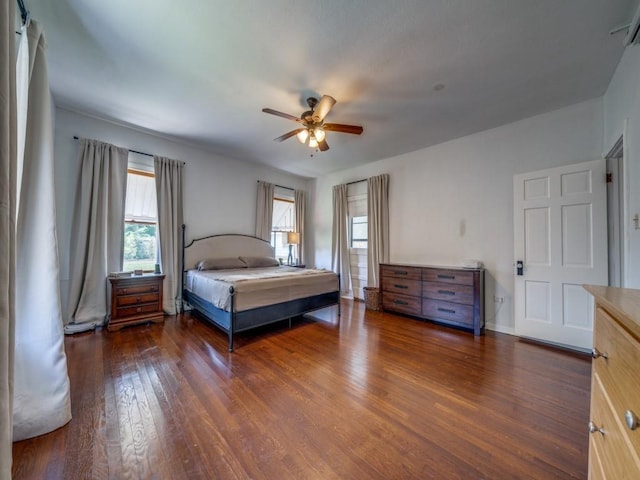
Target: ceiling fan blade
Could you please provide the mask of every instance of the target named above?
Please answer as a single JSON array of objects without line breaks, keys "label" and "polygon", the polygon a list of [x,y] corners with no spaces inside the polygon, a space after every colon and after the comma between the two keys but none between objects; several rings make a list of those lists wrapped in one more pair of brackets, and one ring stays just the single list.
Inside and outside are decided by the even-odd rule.
[{"label": "ceiling fan blade", "polygon": [[296,135],[300,132],[306,130],[306,128],[299,128],[292,131],[286,133],[274,139],[274,141],[277,141],[281,142]]},{"label": "ceiling fan blade", "polygon": [[329,147],[325,139],[324,141],[318,142],[318,147],[320,151],[325,151],[329,150]]},{"label": "ceiling fan blade", "polygon": [[262,112],[274,115],[294,121],[302,124],[302,120],[292,115],[287,114],[279,111],[274,110],[270,108],[264,108],[263,107]]},{"label": "ceiling fan blade", "polygon": [[313,112],[312,117],[313,121],[316,123],[322,122],[336,102],[336,100],[332,97],[327,95],[323,95]]},{"label": "ceiling fan blade", "polygon": [[363,131],[363,127],[359,126],[331,123],[325,123],[322,127],[324,130],[329,131],[345,133],[360,135]]}]

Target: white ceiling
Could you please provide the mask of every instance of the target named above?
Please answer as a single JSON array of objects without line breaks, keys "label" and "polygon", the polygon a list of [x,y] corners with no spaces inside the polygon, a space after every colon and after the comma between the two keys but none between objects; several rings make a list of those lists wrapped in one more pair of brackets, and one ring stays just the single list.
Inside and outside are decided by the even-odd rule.
[{"label": "white ceiling", "polygon": [[[177,138],[230,158],[259,162],[303,176],[315,176],[412,151],[602,95],[621,56],[623,32],[610,36],[610,29],[630,22],[639,0],[240,0],[193,0],[185,3],[172,0],[25,0],[33,18],[43,23],[49,47],[50,79],[55,101],[58,106]],[[316,153],[293,138],[279,144],[272,139],[298,126],[295,122],[260,112],[264,106],[298,116],[307,109],[305,99],[311,95],[331,94],[338,101],[325,121],[363,125],[362,136],[328,132],[329,151]]]}]

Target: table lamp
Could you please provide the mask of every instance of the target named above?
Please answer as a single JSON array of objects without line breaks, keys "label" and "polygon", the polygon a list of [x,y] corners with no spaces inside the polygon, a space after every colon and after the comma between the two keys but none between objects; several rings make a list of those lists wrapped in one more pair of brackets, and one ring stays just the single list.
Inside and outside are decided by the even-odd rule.
[{"label": "table lamp", "polygon": [[294,244],[296,244],[297,245],[300,241],[300,236],[299,232],[287,232],[287,242],[289,245],[289,251],[287,263],[291,265],[292,263],[293,265],[292,249]]}]

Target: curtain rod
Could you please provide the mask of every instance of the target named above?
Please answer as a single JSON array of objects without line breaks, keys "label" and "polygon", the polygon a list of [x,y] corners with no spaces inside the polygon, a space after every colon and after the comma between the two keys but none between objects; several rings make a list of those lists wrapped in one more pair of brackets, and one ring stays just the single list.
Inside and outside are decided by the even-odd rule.
[{"label": "curtain rod", "polygon": [[[145,156],[154,157],[154,155],[149,153],[139,151],[130,149],[128,149],[129,152],[139,154]],[[75,140],[79,140],[79,138],[78,136],[74,136],[73,139]],[[182,161],[183,165],[186,165],[186,162]]]},{"label": "curtain rod", "polygon": [[360,180],[352,181],[345,184],[348,185],[349,185],[357,183],[365,182],[368,180],[366,179],[362,179]]},{"label": "curtain rod", "polygon": [[[281,186],[281,185],[274,184],[275,187],[281,188],[289,190],[295,191],[295,189],[290,187]],[[259,180],[256,182],[260,182],[260,180]]]}]

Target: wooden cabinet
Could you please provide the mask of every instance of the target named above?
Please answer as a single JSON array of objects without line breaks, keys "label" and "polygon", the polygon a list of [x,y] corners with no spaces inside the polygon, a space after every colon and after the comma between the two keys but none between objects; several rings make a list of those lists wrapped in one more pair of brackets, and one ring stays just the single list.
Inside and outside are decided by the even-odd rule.
[{"label": "wooden cabinet", "polygon": [[164,275],[160,274],[151,274],[138,276],[109,278],[111,285],[111,317],[107,327],[109,331],[115,331],[126,326],[149,322],[159,323],[164,321],[164,315],[162,307],[162,291]]},{"label": "wooden cabinet", "polygon": [[484,327],[484,269],[466,269],[454,267],[445,267],[392,264],[380,264],[380,284],[383,310],[391,311],[468,329],[473,331],[475,335],[480,335]]},{"label": "wooden cabinet", "polygon": [[594,340],[589,431],[590,435],[589,450],[589,479],[633,479],[640,478],[640,428],[638,424],[640,412],[640,290],[634,290],[609,287],[585,286],[595,299]]}]

